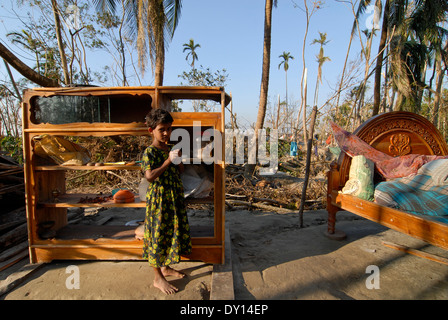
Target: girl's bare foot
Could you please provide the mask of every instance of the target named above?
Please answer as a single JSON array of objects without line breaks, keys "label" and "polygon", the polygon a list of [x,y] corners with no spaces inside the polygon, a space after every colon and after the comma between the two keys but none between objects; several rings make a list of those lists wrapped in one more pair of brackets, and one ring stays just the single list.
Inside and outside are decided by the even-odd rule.
[{"label": "girl's bare foot", "polygon": [[144,225],[139,225],[135,230],[135,238],[139,240],[143,240],[144,236]]},{"label": "girl's bare foot", "polygon": [[185,273],[175,270],[168,266],[167,267],[163,267],[162,266],[161,271],[164,277],[165,276],[173,276],[179,278],[183,278],[186,276]]},{"label": "girl's bare foot", "polygon": [[158,288],[159,289],[164,293],[168,295],[172,294],[177,292],[178,290],[175,286],[171,285],[167,280],[162,277],[156,277],[158,278],[154,279],[154,287]]}]

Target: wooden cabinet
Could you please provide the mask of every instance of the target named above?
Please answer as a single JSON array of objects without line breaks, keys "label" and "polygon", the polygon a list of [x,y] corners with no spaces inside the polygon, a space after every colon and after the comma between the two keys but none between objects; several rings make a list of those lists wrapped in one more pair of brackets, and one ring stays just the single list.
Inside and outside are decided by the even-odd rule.
[{"label": "wooden cabinet", "polygon": [[[46,134],[54,136],[70,137],[136,136],[149,134],[143,120],[150,108],[165,108],[174,100],[207,100],[216,102],[220,112],[173,112],[173,128],[181,128],[190,132],[197,129],[198,123],[203,128],[211,128],[220,133],[221,144],[216,144],[221,150],[216,154],[221,158],[207,165],[213,176],[213,197],[187,200],[187,202],[212,203],[214,208],[214,222],[210,228],[191,228],[193,254],[183,259],[200,260],[210,263],[224,263],[224,218],[225,210],[224,195],[224,109],[231,99],[220,87],[114,87],[110,88],[84,87],[81,88],[41,88],[25,91],[23,103],[23,133],[25,164],[26,198],[30,258],[32,263],[41,262],[48,262],[54,259],[111,260],[134,260],[141,259],[143,242],[134,238],[134,227],[105,225],[101,226],[73,225],[67,223],[67,209],[74,207],[145,207],[145,203],[136,195],[134,203],[115,203],[111,200],[100,203],[79,203],[81,198],[94,195],[74,194],[66,192],[66,173],[70,170],[82,171],[97,170],[141,170],[139,165],[128,165],[116,164],[99,166],[79,165],[67,166],[41,162],[35,151],[35,138]],[[54,236],[42,237],[42,230],[53,230]]]}]

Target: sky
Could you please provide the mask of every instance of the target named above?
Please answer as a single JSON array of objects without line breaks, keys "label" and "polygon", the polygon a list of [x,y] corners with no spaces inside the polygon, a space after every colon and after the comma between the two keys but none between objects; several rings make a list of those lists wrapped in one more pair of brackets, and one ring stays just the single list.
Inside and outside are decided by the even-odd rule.
[{"label": "sky", "polygon": [[[196,66],[200,65],[213,71],[226,69],[229,76],[225,91],[232,94],[233,108],[241,125],[248,127],[255,122],[258,110],[262,68],[262,57],[264,30],[264,0],[184,0],[179,24],[166,53],[164,80],[164,85],[179,85],[182,80],[178,76],[184,71],[189,71],[191,67],[185,59],[186,55],[183,51],[183,44],[188,43],[190,39],[201,46],[196,51],[198,58]],[[311,45],[312,40],[319,37],[319,32],[327,33],[328,44],[324,47],[325,53],[331,60],[323,65],[323,82],[320,86],[318,106],[323,104],[333,92],[339,81],[346,54],[353,21],[353,15],[348,5],[334,0],[326,0],[322,6],[311,18],[305,49],[306,53],[305,58],[308,71],[308,105],[312,104],[317,73],[317,63],[315,57],[319,50],[319,44]],[[269,94],[269,100],[271,105],[276,103],[279,94],[283,101],[285,94],[285,71],[277,66],[283,60],[278,57],[284,52],[289,52],[295,58],[289,61],[288,80],[288,101],[300,102],[300,83],[303,69],[302,58],[302,50],[306,24],[303,0],[279,0],[277,8],[272,9],[272,37]],[[0,13],[0,38],[5,43],[5,33],[18,30],[14,26],[14,20],[10,20],[7,15]],[[350,60],[360,55],[359,38],[353,42]],[[360,22],[362,27],[368,23],[374,13],[367,12]],[[153,85],[153,78],[148,71],[144,81],[144,85]],[[0,74],[5,74],[5,68],[1,63]],[[104,59],[104,54],[97,52],[98,59]]]},{"label": "sky", "polygon": [[[168,50],[166,60],[164,84],[177,83],[179,71],[189,67],[185,58],[186,53],[182,52],[184,43],[188,43],[190,38],[202,46],[196,50],[199,60],[195,63],[215,70],[225,68],[230,78],[225,90],[232,94],[234,110],[242,124],[255,122],[258,109],[262,68],[262,58],[264,30],[264,0],[230,0],[224,1],[192,0],[183,2],[181,20]],[[311,45],[312,40],[319,37],[319,31],[327,34],[328,43],[325,47],[325,55],[332,59],[323,65],[323,82],[320,86],[319,103],[323,104],[332,93],[339,80],[345,59],[350,34],[353,22],[353,16],[350,7],[334,0],[327,0],[322,9],[318,10],[311,18],[305,49],[305,58],[308,71],[308,105],[312,104],[317,73],[316,56],[319,50],[319,44]],[[276,103],[279,95],[283,101],[285,94],[285,72],[282,66],[279,70],[278,66],[282,59],[278,57],[285,51],[290,53],[295,59],[289,61],[288,80],[288,101],[300,101],[300,83],[303,69],[302,58],[302,50],[306,24],[306,17],[303,8],[303,0],[279,0],[277,8],[272,9],[272,34],[269,97],[271,104]],[[353,42],[352,57],[360,54],[359,39]],[[370,15],[366,14],[366,21],[361,20],[361,24],[367,24]]]}]

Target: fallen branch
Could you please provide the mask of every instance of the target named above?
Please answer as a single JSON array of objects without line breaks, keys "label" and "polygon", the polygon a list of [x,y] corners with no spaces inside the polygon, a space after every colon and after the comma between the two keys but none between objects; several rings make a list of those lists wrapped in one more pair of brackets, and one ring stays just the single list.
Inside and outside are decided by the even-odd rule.
[{"label": "fallen branch", "polygon": [[138,190],[134,189],[136,188],[132,186],[128,183],[127,179],[126,179],[119,175],[111,171],[107,170],[106,172],[117,177],[123,181],[123,183],[127,185],[130,189],[136,193],[138,193]]},{"label": "fallen branch", "polygon": [[283,163],[279,163],[279,167],[280,167],[289,171],[294,172],[300,172],[304,169],[301,167],[296,167],[298,168],[292,167]]},{"label": "fallen branch", "polygon": [[227,192],[226,197],[226,198],[233,199],[239,199],[248,198],[246,197],[248,196],[244,195],[228,194]]},{"label": "fallen branch", "polygon": [[259,198],[255,197],[254,196],[253,201],[260,202],[267,202],[276,204],[280,206],[286,207],[287,205],[286,203],[280,202],[280,201],[268,198]]},{"label": "fallen branch", "polygon": [[66,181],[69,181],[80,178],[87,175],[91,174],[96,171],[91,170],[93,171],[88,171],[86,172],[73,177],[68,177],[67,176]]},{"label": "fallen branch", "polygon": [[226,200],[226,203],[228,203],[232,205],[239,205],[251,207],[254,207],[270,211],[273,211],[281,214],[294,213],[296,212],[293,210],[282,208],[277,207],[259,203],[237,200]]}]

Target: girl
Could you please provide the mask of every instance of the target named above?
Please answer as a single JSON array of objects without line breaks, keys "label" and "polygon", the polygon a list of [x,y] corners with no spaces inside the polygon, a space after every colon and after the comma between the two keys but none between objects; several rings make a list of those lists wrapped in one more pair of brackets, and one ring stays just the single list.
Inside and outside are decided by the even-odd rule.
[{"label": "girl", "polygon": [[142,160],[142,167],[145,177],[149,181],[149,185],[146,196],[146,213],[143,242],[143,258],[147,259],[155,271],[154,285],[166,294],[174,293],[179,290],[168,282],[165,277],[171,275],[182,279],[186,275],[171,268],[170,264],[178,263],[181,255],[187,255],[191,253],[191,242],[189,226],[184,200],[184,193],[180,173],[183,169],[183,165],[179,160],[179,150],[172,151],[168,144],[172,130],[173,117],[167,111],[160,109],[151,109],[146,118],[146,123],[153,138],[152,143],[144,152]]}]

